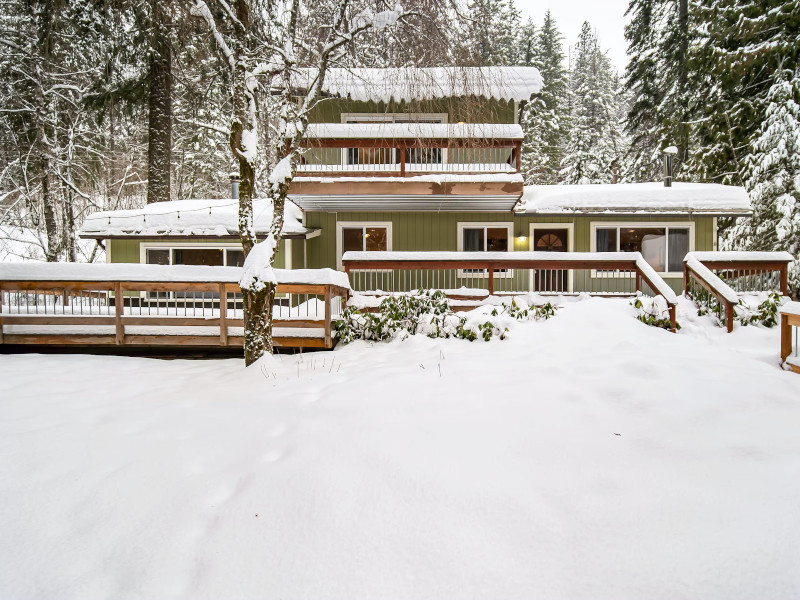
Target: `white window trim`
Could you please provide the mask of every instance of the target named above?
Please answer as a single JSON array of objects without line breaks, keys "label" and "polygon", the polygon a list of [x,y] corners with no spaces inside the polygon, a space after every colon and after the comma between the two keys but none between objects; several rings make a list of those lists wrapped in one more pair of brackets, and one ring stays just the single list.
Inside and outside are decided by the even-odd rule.
[{"label": "white window trim", "polygon": [[[508,232],[508,252],[514,252],[514,222],[457,222],[457,248],[459,252],[463,252],[463,230],[466,228],[474,229],[481,228],[506,228]],[[487,277],[487,273],[466,273],[459,268],[457,277],[462,278],[468,278],[483,279]],[[513,277],[513,270],[509,269],[504,273],[495,273],[494,278],[509,278]]]},{"label": "white window trim", "polygon": [[[146,264],[146,253],[148,249],[216,249],[225,250],[229,249],[242,250],[242,245],[238,242],[190,242],[171,241],[167,242],[144,242],[140,243],[140,264]],[[223,263],[225,264],[227,260],[227,253],[223,252]],[[172,252],[170,252],[170,265],[172,260]]]},{"label": "white window trim", "polygon": [[[651,221],[649,222],[590,222],[590,252],[597,252],[596,245],[596,229],[601,228],[664,228],[668,230],[670,228],[676,228],[689,229],[689,253],[695,250],[695,221]],[[682,271],[664,271],[658,273],[661,277],[672,278],[683,277]],[[592,277],[603,276],[595,270],[592,270]],[[668,245],[666,249],[667,255],[665,259],[667,267],[669,263],[668,251]],[[619,248],[620,236],[618,231],[617,240],[617,248]],[[634,277],[634,273],[629,273],[628,277]]]},{"label": "white window trim", "polygon": [[[531,222],[529,228],[529,236],[528,247],[530,251],[535,251],[534,245],[534,236],[535,230],[550,229],[567,229],[568,242],[567,253],[574,252],[574,223],[569,222],[557,223],[539,223]],[[572,293],[573,289],[574,269],[568,269],[568,293]],[[529,276],[529,291],[533,291],[533,278],[531,273]]]},{"label": "white window trim", "polygon": [[337,268],[340,270],[345,270],[342,263],[343,245],[343,228],[354,228],[358,227],[365,228],[387,228],[387,251],[392,251],[392,222],[358,221],[337,221],[336,238],[336,246]]}]

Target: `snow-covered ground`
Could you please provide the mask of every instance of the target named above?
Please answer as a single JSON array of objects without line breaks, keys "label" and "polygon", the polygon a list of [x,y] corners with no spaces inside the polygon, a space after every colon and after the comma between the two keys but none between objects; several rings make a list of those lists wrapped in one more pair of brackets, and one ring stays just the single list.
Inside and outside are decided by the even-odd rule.
[{"label": "snow-covered ground", "polygon": [[778,368],[779,331],[739,326],[731,336],[679,305],[682,331],[676,335],[639,323],[626,300],[593,299],[570,303],[549,321],[517,323],[506,341],[434,340],[419,336],[384,344],[355,343],[332,352],[276,357],[245,371],[240,360],[172,361],[116,357],[20,355],[0,357],[0,598],[371,598],[792,598],[800,595],[800,376]]}]

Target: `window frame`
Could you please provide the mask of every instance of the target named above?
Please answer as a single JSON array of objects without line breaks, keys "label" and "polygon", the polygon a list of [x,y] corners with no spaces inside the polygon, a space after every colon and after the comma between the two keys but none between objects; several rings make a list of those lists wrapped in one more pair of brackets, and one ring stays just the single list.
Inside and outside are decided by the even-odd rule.
[{"label": "window frame", "polygon": [[223,251],[223,266],[227,266],[227,249],[243,251],[241,243],[237,242],[166,242],[140,242],[140,264],[147,264],[147,249],[164,250],[169,250],[169,264],[172,265],[173,256],[172,249],[218,249]]},{"label": "window frame", "polygon": [[[487,236],[486,229],[491,228],[505,228],[508,232],[508,252],[515,251],[514,222],[479,222],[457,222],[457,250],[464,253],[463,244],[463,233],[464,229],[484,229],[484,246],[486,247]],[[475,273],[470,273],[466,272],[462,269],[458,269],[458,278],[485,278],[489,275],[485,270]],[[513,269],[508,269],[503,272],[495,272],[494,278],[508,278],[513,277]]]},{"label": "window frame", "polygon": [[[642,229],[650,229],[661,228],[665,229],[665,266],[669,269],[669,229],[689,229],[689,247],[688,252],[693,252],[695,248],[695,221],[675,221],[623,222],[619,221],[609,222],[596,221],[591,223],[590,230],[590,252],[597,252],[597,229],[617,229],[617,252],[619,252],[621,234],[619,230],[623,228]],[[658,274],[663,277],[671,278],[684,276],[682,271],[659,271]],[[592,269],[592,277],[603,276],[601,272]],[[628,273],[627,277],[634,277],[634,273]]]},{"label": "window frame", "polygon": [[387,232],[387,252],[392,251],[392,221],[337,221],[336,226],[336,257],[338,270],[345,270],[342,263],[343,247],[343,229],[348,228],[362,228],[363,231],[367,228],[386,228]]}]

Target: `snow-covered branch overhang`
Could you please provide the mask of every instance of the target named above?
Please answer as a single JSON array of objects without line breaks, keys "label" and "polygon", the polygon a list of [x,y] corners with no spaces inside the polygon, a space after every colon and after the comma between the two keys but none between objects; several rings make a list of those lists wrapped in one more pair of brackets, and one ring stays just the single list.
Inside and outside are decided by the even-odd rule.
[{"label": "snow-covered branch overhang", "polygon": [[[543,81],[538,69],[531,67],[442,67],[420,68],[409,67],[389,68],[356,68],[352,69],[334,68],[328,70],[322,90],[323,95],[361,101],[390,102],[406,102],[435,100],[458,97],[476,97],[509,102],[522,102],[541,92]],[[305,92],[314,83],[317,73],[315,69],[302,68],[292,74],[292,87],[299,92]]]},{"label": "snow-covered branch overhang", "polygon": [[743,187],[715,184],[693,183],[675,183],[670,187],[666,187],[660,182],[630,184],[550,185],[526,186],[518,204],[514,208],[515,214],[545,216],[568,215],[599,216],[608,215],[677,215],[700,216],[748,216],[752,214],[751,202]]}]

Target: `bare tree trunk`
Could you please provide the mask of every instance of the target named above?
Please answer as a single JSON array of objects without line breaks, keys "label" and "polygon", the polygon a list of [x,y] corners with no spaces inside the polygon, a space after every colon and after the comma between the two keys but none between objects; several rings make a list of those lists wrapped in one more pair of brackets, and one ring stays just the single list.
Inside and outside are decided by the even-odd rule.
[{"label": "bare tree trunk", "polygon": [[172,74],[171,70],[172,52],[169,37],[167,7],[163,6],[162,0],[151,0],[151,25],[153,32],[150,65],[149,112],[148,135],[148,170],[147,203],[169,201],[171,197],[172,102]]},{"label": "bare tree trunk", "polygon": [[[41,171],[42,205],[47,243],[47,247],[45,250],[45,257],[48,262],[55,262],[58,260],[59,248],[59,235],[55,208],[56,196],[52,188],[51,171],[52,165],[48,154],[49,150],[45,148],[42,151],[41,166]],[[47,143],[42,140],[39,144],[44,145]]]}]

